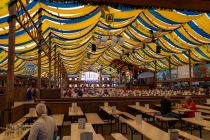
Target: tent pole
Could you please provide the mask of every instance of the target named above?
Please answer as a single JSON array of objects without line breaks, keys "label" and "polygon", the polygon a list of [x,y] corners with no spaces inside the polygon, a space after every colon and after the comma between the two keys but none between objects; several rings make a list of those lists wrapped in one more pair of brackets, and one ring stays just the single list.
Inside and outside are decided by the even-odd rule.
[{"label": "tent pole", "polygon": [[[9,44],[8,53],[8,64],[7,81],[7,85],[8,103],[8,109],[11,110],[11,109],[14,104],[14,68],[15,50],[15,45],[16,25],[15,27],[16,23],[16,2],[14,0],[10,0],[10,3],[8,8],[9,12],[9,16],[8,20],[9,26],[9,33],[8,46]],[[8,121],[11,122],[11,114]]]}]

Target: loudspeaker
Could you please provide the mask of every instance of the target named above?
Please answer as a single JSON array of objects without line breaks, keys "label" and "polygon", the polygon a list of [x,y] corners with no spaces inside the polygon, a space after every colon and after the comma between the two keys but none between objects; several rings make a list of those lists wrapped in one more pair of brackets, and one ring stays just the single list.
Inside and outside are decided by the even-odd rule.
[{"label": "loudspeaker", "polygon": [[156,52],[158,55],[161,51],[161,46],[156,46]]},{"label": "loudspeaker", "polygon": [[92,44],[92,52],[96,52],[96,45],[94,44]]}]

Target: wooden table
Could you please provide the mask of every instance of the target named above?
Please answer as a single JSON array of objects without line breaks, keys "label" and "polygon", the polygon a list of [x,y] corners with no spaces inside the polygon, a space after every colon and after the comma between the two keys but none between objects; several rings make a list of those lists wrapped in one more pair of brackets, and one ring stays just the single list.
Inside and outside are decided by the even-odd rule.
[{"label": "wooden table", "polygon": [[78,127],[78,123],[72,123],[71,126],[71,140],[80,140],[80,133],[85,132],[92,132],[93,134],[93,140],[104,140],[104,138],[96,134],[91,124],[90,123],[86,123],[85,129],[79,129]]},{"label": "wooden table", "polygon": [[100,106],[100,109],[104,110],[107,114],[112,115],[119,115],[124,113],[116,109],[116,112],[112,112],[112,107],[110,106],[106,107],[102,106]]},{"label": "wooden table", "polygon": [[77,106],[76,108],[78,109],[74,110],[73,111],[72,107],[69,107],[69,111],[68,115],[70,116],[71,122],[76,122],[79,120],[77,119],[84,116],[84,114],[81,108],[82,107]]},{"label": "wooden table", "polygon": [[178,109],[174,109],[171,111],[177,114],[184,114],[186,112],[192,112],[192,110],[191,109],[183,108],[176,108]]},{"label": "wooden table", "polygon": [[65,114],[53,114],[52,117],[53,117],[55,122],[57,126],[62,126],[63,125],[64,115]]},{"label": "wooden table", "polygon": [[[171,111],[177,114],[179,114],[187,112],[191,112],[192,110],[185,108],[178,108],[174,109]],[[155,104],[155,106],[160,107],[162,106],[159,104]],[[173,108],[173,107],[172,106],[172,108]]]},{"label": "wooden table", "polygon": [[[24,130],[23,130],[22,134],[13,138],[9,139],[10,140],[21,140],[29,133],[30,129],[28,128]],[[5,131],[1,133],[0,136],[0,140],[9,140],[5,138]]]},{"label": "wooden table", "polygon": [[141,124],[137,124],[135,120],[126,120],[125,122],[131,127],[133,128],[141,134],[142,134],[142,138],[143,140],[143,136],[144,136],[149,139],[154,140],[169,140],[169,136],[168,133],[167,133],[164,131],[148,123],[143,120],[142,119],[142,124],[140,125]]},{"label": "wooden table", "polygon": [[[200,134],[200,138],[202,138],[202,127],[206,127],[210,128],[210,121],[205,120],[201,119],[191,118],[182,118],[182,120],[189,123],[194,124],[199,126]],[[192,134],[192,130],[191,128],[191,132]]]},{"label": "wooden table", "polygon": [[197,109],[197,111],[198,111],[205,114],[210,114],[210,110],[201,109]]},{"label": "wooden table", "polygon": [[72,107],[69,107],[69,111],[68,115],[71,116],[84,116],[84,114],[81,108],[81,107],[78,106],[76,111],[73,111]]},{"label": "wooden table", "polygon": [[208,106],[200,105],[196,105],[197,108],[202,109],[210,110],[210,107]]},{"label": "wooden table", "polygon": [[128,107],[132,108],[141,112],[145,114],[147,114],[151,116],[155,116],[155,113],[156,115],[159,111],[149,108],[148,108],[141,106],[132,105],[128,105]]},{"label": "wooden table", "polygon": [[[124,113],[116,109],[115,113],[114,111],[113,113],[112,108],[111,106],[106,107],[104,106],[100,106],[100,109],[107,113],[109,117],[109,119],[111,123],[110,135],[112,132],[112,128],[113,122],[112,124],[113,119],[119,118],[119,114],[120,115]],[[118,121],[118,133],[120,128],[119,122],[119,119],[117,119]]]}]

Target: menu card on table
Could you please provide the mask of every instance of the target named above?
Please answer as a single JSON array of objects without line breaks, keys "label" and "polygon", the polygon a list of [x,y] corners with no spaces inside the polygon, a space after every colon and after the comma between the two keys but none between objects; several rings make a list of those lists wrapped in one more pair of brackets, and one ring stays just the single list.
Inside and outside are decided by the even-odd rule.
[{"label": "menu card on table", "polygon": [[107,108],[108,108],[108,102],[104,102],[104,107]]},{"label": "menu card on table", "polygon": [[137,115],[136,116],[136,123],[141,125],[142,123],[142,116],[143,115],[139,114]]},{"label": "menu card on table", "polygon": [[169,129],[168,132],[169,136],[169,140],[179,140],[179,135],[178,130],[174,129]]},{"label": "menu card on table", "polygon": [[210,104],[210,99],[206,99],[206,103],[209,104]]},{"label": "menu card on table", "polygon": [[78,128],[81,129],[85,129],[85,126],[86,122],[85,118],[79,118],[78,121]]},{"label": "menu card on table", "polygon": [[112,113],[116,113],[116,106],[112,106]]},{"label": "menu card on table", "polygon": [[150,109],[149,104],[145,104],[145,108],[149,109],[149,107]]},{"label": "menu card on table", "polygon": [[91,132],[84,132],[80,133],[80,140],[93,140],[93,133]]},{"label": "menu card on table", "polygon": [[201,112],[195,112],[195,119],[197,120],[201,120],[202,119],[202,115]]}]

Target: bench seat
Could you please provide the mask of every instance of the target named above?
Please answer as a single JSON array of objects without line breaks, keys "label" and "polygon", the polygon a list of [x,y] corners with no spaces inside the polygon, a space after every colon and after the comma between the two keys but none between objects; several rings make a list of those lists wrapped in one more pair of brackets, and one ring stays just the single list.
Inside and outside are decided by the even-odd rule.
[{"label": "bench seat", "polygon": [[111,136],[116,140],[128,140],[125,136],[120,133],[112,133]]}]

